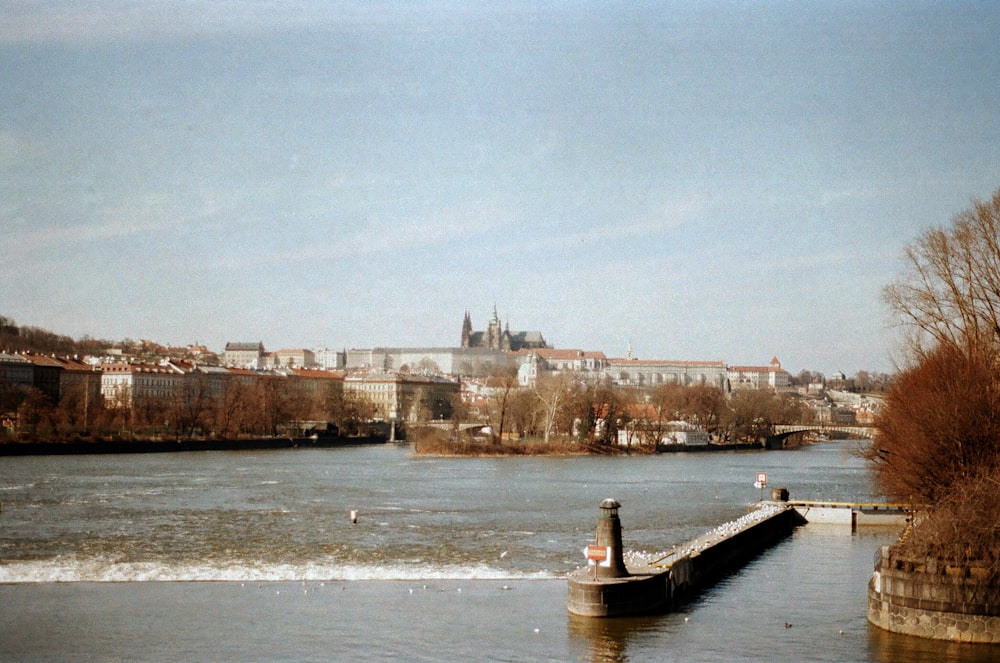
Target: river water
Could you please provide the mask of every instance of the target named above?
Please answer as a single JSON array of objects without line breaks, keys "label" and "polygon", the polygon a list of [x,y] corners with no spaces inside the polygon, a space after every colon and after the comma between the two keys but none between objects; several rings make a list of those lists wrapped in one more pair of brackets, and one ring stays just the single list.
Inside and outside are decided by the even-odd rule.
[{"label": "river water", "polygon": [[793,499],[875,500],[864,463],[849,453],[852,442],[832,442],[791,451],[554,458],[427,458],[395,445],[334,449],[0,458],[0,660],[287,661],[355,660],[648,661],[987,661],[1000,654],[995,648],[956,645],[888,634],[867,625],[865,596],[875,550],[899,533],[881,527],[854,533],[839,525],[808,525],[676,613],[635,619],[589,620],[567,614],[565,574],[585,562],[582,549],[592,538],[602,498],[619,499],[626,551],[655,555],[742,514],[762,493],[752,485],[758,471],[767,471],[770,485],[787,487]]}]

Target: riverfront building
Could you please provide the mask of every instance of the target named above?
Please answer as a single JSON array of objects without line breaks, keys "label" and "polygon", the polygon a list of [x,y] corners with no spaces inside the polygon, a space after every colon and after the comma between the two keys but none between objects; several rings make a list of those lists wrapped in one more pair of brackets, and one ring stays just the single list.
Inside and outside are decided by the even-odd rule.
[{"label": "riverfront building", "polygon": [[265,358],[265,366],[275,368],[312,368],[316,366],[315,356],[313,351],[305,348],[290,348],[288,349],[282,349],[268,354]]},{"label": "riverfront building", "polygon": [[519,384],[523,387],[533,387],[541,375],[553,375],[570,374],[576,379],[587,382],[602,381],[608,361],[604,353],[572,349],[543,348],[541,349],[523,350],[516,354],[520,365],[518,373]]},{"label": "riverfront building", "polygon": [[775,356],[767,366],[730,366],[728,370],[728,379],[733,390],[744,389],[758,389],[783,390],[790,387],[790,374],[782,368],[779,359]]},{"label": "riverfront building", "polygon": [[6,353],[0,353],[0,385],[10,389],[26,389],[32,387],[34,382],[34,371],[32,363],[18,354]]},{"label": "riverfront building", "polygon": [[115,409],[129,409],[138,403],[152,399],[162,399],[171,398],[180,391],[184,383],[185,372],[175,366],[132,363],[118,363],[104,366],[102,371],[101,392],[106,406]]},{"label": "riverfront building", "polygon": [[244,368],[256,369],[262,367],[265,354],[264,346],[262,342],[253,343],[235,342],[228,342],[221,358],[223,365]]},{"label": "riverfront building", "polygon": [[418,374],[458,375],[487,375],[502,367],[511,365],[515,357],[504,351],[481,348],[384,348],[352,349],[346,352],[346,369],[354,370],[397,371]]},{"label": "riverfront building", "polygon": [[375,417],[384,421],[413,422],[421,420],[435,420],[450,419],[454,402],[460,391],[459,382],[435,376],[425,375],[412,375],[390,372],[370,372],[348,375],[344,378],[343,387],[345,394],[352,393],[363,395],[375,407]]},{"label": "riverfront building", "polygon": [[726,391],[728,375],[726,363],[721,361],[642,360],[626,358],[608,360],[605,372],[608,381],[611,385],[636,387],[651,386],[672,383],[688,386],[700,385],[717,387]]}]

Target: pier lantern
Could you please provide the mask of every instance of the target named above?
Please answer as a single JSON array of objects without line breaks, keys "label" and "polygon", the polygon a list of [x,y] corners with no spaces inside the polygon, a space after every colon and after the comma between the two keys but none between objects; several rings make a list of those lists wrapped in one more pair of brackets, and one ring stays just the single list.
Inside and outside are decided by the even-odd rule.
[{"label": "pier lantern", "polygon": [[610,519],[618,517],[618,510],[622,505],[614,499],[608,498],[600,502],[601,516],[602,519]]},{"label": "pier lantern", "polygon": [[604,560],[594,563],[595,578],[617,578],[626,577],[630,575],[626,568],[623,558],[622,531],[618,511],[621,505],[615,499],[607,498],[600,503],[600,515],[597,525],[595,539],[595,548],[604,548]]}]

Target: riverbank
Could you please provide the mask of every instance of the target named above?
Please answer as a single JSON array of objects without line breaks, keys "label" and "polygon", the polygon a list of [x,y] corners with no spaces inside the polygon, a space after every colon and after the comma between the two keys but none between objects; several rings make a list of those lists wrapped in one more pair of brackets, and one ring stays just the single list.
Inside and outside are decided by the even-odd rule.
[{"label": "riverbank", "polygon": [[276,437],[233,439],[148,440],[125,439],[109,440],[83,440],[60,442],[10,442],[0,443],[0,456],[107,454],[134,454],[203,451],[227,451],[308,448],[324,448],[387,443],[384,435],[366,436],[321,436],[304,438],[296,437]]},{"label": "riverbank", "polygon": [[572,456],[595,455],[615,455],[623,453],[614,448],[582,444],[574,440],[561,440],[548,442],[538,439],[501,440],[496,442],[472,440],[455,441],[428,436],[416,435],[413,437],[413,450],[416,455],[444,457],[482,457],[505,456]]},{"label": "riverbank", "polygon": [[416,429],[410,431],[408,437],[413,443],[414,452],[418,455],[450,457],[534,456],[631,455],[651,455],[659,453],[707,453],[723,451],[760,451],[766,448],[758,443],[688,445],[629,446],[589,443],[566,437],[559,437],[546,441],[541,438],[530,437],[498,440],[466,438],[454,439],[445,432],[437,429]]}]

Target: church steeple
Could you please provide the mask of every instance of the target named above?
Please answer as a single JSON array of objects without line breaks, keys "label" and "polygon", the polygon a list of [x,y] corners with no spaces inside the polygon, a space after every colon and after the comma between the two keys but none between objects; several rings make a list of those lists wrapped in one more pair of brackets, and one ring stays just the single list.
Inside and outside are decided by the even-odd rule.
[{"label": "church steeple", "polygon": [[463,322],[461,340],[461,348],[468,348],[470,345],[470,341],[472,333],[472,325],[470,312],[466,310]]},{"label": "church steeple", "polygon": [[501,325],[495,304],[494,304],[492,317],[489,323],[487,331],[487,348],[494,350],[501,349],[501,342],[502,330]]}]

